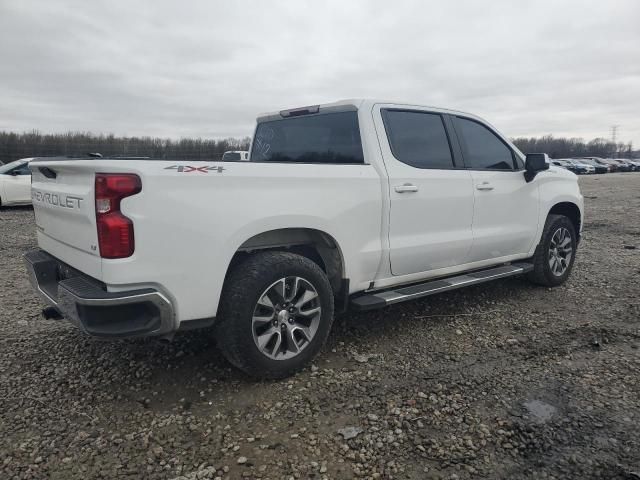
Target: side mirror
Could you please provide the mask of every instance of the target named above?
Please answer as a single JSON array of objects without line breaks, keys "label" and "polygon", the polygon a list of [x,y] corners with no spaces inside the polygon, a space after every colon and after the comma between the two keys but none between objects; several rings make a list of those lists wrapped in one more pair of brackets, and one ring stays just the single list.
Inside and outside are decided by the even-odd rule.
[{"label": "side mirror", "polygon": [[532,181],[539,172],[549,169],[549,164],[550,162],[547,154],[541,153],[530,153],[526,154],[525,167],[525,178],[527,182]]}]

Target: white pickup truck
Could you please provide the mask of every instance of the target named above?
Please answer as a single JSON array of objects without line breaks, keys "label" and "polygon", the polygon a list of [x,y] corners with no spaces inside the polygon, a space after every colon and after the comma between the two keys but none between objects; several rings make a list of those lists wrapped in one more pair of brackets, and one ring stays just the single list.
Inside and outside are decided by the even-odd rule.
[{"label": "white pickup truck", "polygon": [[256,377],[285,377],[307,365],[326,341],[337,309],[371,309],[512,275],[527,274],[532,281],[547,286],[561,285],[571,272],[583,222],[583,201],[575,174],[549,165],[546,154],[523,154],[487,122],[467,113],[416,105],[367,100],[353,100],[260,115],[257,124],[248,162],[201,162],[170,160],[128,160],[123,158],[35,159],[30,163],[33,176],[32,195],[40,249],[24,255],[30,281],[49,305],[44,311],[46,318],[66,318],[88,334],[100,337],[160,336],[169,340],[177,330],[210,328],[229,362]]}]

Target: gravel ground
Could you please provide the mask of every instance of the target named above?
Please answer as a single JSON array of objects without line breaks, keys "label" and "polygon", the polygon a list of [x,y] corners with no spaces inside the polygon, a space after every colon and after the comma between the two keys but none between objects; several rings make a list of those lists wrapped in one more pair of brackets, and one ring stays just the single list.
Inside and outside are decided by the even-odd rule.
[{"label": "gravel ground", "polygon": [[587,210],[585,232],[572,278],[563,288],[543,289],[516,278],[457,291],[367,314],[349,314],[338,319],[329,342],[313,366],[286,382],[255,382],[230,367],[203,333],[183,334],[167,345],[151,340],[103,342],[83,336],[65,323],[37,319],[42,305],[29,287],[19,255],[35,246],[33,216],[31,209],[3,209],[0,217],[0,478],[41,479],[148,478],[152,479],[249,478],[393,478],[397,479],[536,478],[640,478],[640,383],[637,378],[640,367],[640,174],[611,174],[580,179]]}]

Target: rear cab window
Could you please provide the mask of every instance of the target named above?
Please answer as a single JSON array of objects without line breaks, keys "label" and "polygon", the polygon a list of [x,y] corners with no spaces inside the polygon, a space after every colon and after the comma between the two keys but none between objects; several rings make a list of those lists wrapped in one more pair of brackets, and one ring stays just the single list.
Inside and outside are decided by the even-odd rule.
[{"label": "rear cab window", "polygon": [[332,164],[363,164],[364,160],[357,111],[348,111],[344,112],[323,113],[263,121],[258,123],[249,160],[253,162]]}]

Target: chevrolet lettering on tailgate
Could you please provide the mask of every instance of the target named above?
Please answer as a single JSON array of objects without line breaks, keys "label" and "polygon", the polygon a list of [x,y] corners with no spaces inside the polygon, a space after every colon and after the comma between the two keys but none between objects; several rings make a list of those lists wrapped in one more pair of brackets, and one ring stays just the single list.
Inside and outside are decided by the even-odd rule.
[{"label": "chevrolet lettering on tailgate", "polygon": [[40,191],[33,189],[32,192],[32,201],[38,203],[57,207],[73,209],[79,209],[83,199],[79,197],[67,195],[61,195],[53,193]]}]

